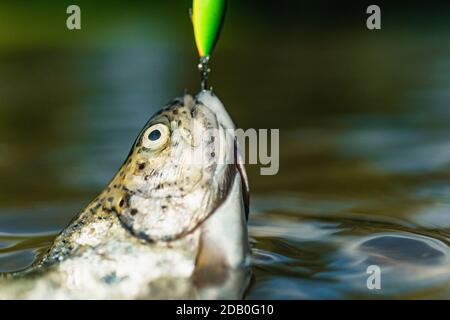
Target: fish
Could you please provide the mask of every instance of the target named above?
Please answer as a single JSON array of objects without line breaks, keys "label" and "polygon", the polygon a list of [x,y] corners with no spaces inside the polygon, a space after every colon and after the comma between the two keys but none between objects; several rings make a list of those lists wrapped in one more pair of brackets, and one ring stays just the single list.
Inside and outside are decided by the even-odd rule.
[{"label": "fish", "polygon": [[102,192],[80,212],[56,238],[48,250],[27,269],[4,276],[0,283],[0,298],[27,299],[214,299],[237,299],[244,295],[251,279],[250,254],[247,226],[249,210],[249,185],[240,145],[234,135],[235,125],[219,98],[211,90],[203,90],[195,96],[187,94],[173,100],[150,118],[138,135],[126,160]]}]

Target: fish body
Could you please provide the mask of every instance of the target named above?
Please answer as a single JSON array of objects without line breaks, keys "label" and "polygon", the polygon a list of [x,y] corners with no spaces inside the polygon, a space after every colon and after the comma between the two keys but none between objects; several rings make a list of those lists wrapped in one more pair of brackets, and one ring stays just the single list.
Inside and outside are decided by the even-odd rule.
[{"label": "fish body", "polygon": [[0,283],[0,298],[42,299],[128,299],[151,298],[240,298],[249,283],[249,251],[247,229],[248,201],[248,183],[238,144],[233,136],[234,124],[219,99],[209,91],[203,91],[195,97],[188,95],[176,99],[152,117],[139,134],[125,162],[108,185],[57,237],[49,250],[28,269],[11,275]]}]

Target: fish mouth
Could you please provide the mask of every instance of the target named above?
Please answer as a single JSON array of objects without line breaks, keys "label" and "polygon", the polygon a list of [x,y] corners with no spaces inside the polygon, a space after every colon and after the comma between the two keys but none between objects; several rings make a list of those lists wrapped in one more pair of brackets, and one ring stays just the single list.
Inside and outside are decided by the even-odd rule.
[{"label": "fish mouth", "polygon": [[210,109],[216,116],[218,123],[222,125],[226,129],[232,130],[236,128],[232,120],[221,101],[218,98],[212,91],[206,90],[202,90],[197,96],[196,94],[195,100],[197,103],[202,105]]},{"label": "fish mouth", "polygon": [[169,103],[169,108],[184,107],[188,108],[190,110],[192,118],[196,118],[196,111],[200,106],[208,108],[216,117],[218,123],[222,125],[223,128],[228,129],[233,129],[236,127],[224,107],[222,103],[218,98],[212,91],[208,90],[203,90],[195,96],[187,93],[180,97],[176,98]]}]

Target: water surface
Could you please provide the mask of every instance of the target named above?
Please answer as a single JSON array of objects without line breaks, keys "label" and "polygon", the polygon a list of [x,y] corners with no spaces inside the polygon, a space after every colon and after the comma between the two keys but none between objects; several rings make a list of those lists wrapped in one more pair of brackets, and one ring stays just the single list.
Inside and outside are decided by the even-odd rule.
[{"label": "water surface", "polygon": [[[295,18],[283,11],[281,17],[269,10],[256,12],[254,6],[231,6],[223,36],[215,57],[211,82],[238,126],[245,128],[280,128],[280,172],[274,176],[260,176],[258,166],[248,166],[252,191],[250,225],[255,280],[247,295],[248,299],[450,298],[450,27],[438,19],[406,21],[386,19],[389,29],[375,34],[365,30],[359,21],[321,23],[312,21],[297,25]],[[0,39],[0,272],[26,268],[37,255],[49,246],[53,238],[108,182],[128,153],[135,136],[150,116],[164,104],[187,89],[193,93],[198,87],[189,22],[163,5],[157,11],[133,9],[123,17],[119,8],[106,10],[96,21],[88,24],[92,31],[75,35],[59,30],[57,19],[50,19],[46,27],[22,30],[18,36]],[[381,290],[369,290],[366,285],[369,265],[378,265],[382,271]],[[23,7],[11,7],[16,16],[24,18]],[[241,19],[255,12],[254,18]]]}]

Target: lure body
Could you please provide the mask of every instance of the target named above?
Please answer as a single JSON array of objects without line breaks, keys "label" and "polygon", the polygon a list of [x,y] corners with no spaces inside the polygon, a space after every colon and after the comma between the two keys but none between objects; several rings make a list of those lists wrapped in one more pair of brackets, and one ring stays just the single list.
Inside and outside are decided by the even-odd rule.
[{"label": "lure body", "polygon": [[205,57],[211,55],[218,38],[223,21],[226,5],[226,0],[193,0],[192,19],[194,30],[195,41],[200,57]]}]

